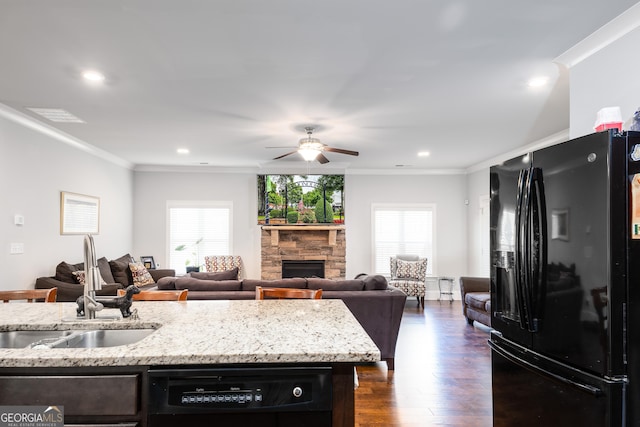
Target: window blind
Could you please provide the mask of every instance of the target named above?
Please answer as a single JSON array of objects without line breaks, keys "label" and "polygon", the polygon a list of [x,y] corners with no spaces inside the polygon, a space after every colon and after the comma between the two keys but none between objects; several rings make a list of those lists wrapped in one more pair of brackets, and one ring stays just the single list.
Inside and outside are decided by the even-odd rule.
[{"label": "window blind", "polygon": [[431,205],[405,206],[397,206],[389,207],[373,206],[374,234],[373,241],[374,267],[376,274],[390,275],[390,258],[399,254],[412,254],[427,258],[427,274],[433,274],[434,248],[434,239],[433,220],[435,207]]},{"label": "window blind", "polygon": [[168,215],[169,221],[169,260],[170,268],[175,269],[177,273],[185,273],[187,265],[196,267],[204,265],[204,257],[211,255],[229,255],[231,251],[230,231],[231,227],[231,206],[192,205],[170,206]]}]

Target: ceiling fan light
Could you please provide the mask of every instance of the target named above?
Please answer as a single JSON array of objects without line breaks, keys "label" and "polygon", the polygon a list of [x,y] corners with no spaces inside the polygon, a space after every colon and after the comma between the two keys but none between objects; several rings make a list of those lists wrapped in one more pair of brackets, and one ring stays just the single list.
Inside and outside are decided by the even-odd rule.
[{"label": "ceiling fan light", "polygon": [[311,161],[315,160],[317,156],[321,153],[323,146],[318,139],[309,137],[301,140],[300,142],[298,151],[304,159],[306,161]]},{"label": "ceiling fan light", "polygon": [[305,161],[311,161],[315,160],[318,155],[320,154],[320,150],[319,150],[312,148],[300,148],[298,151],[300,155],[304,158]]}]

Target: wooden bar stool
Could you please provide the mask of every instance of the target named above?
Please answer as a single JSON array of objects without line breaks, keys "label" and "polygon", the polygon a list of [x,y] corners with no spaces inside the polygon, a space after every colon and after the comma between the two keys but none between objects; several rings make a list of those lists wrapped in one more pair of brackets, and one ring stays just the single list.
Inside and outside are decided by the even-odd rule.
[{"label": "wooden bar stool", "polygon": [[256,285],[256,300],[271,299],[322,299],[322,289],[315,290],[309,289],[285,288],[264,288]]},{"label": "wooden bar stool", "polygon": [[[170,290],[154,290],[142,291],[137,294],[133,294],[132,300],[137,301],[186,301],[188,296],[188,289],[178,290],[174,291]],[[124,296],[126,292],[124,289],[118,289],[118,296]]]},{"label": "wooden bar stool", "polygon": [[44,302],[56,302],[57,296],[57,288],[55,287],[48,289],[40,289],[18,290],[0,291],[0,298],[5,304],[12,300],[25,300],[29,303],[33,302],[36,300],[44,300]]}]

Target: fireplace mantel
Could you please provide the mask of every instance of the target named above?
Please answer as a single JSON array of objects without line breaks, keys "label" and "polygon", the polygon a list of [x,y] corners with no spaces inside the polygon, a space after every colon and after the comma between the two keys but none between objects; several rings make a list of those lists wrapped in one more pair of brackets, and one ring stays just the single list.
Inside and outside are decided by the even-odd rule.
[{"label": "fireplace mantel", "polygon": [[345,230],[345,225],[277,225],[273,226],[265,225],[261,227],[264,230],[270,231],[271,237],[271,246],[278,246],[279,242],[279,231],[294,231],[298,232],[311,231],[328,231],[328,242],[330,246],[335,246],[336,242],[337,232],[340,230]]}]

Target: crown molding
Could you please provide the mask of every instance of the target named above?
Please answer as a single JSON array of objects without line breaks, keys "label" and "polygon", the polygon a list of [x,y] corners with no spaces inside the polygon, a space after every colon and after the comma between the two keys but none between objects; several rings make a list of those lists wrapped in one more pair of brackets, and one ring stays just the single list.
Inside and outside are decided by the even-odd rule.
[{"label": "crown molding", "polygon": [[357,169],[345,171],[345,175],[380,175],[387,176],[396,175],[394,176],[411,175],[463,175],[466,173],[465,169],[411,169],[407,168],[405,169]]},{"label": "crown molding", "polygon": [[133,169],[134,165],[123,159],[87,143],[45,123],[39,121],[34,118],[29,116],[6,105],[0,103],[0,116],[17,124],[80,150],[122,167],[129,169]]},{"label": "crown molding", "polygon": [[260,169],[249,167],[228,167],[208,165],[163,165],[139,164],[133,168],[134,172],[147,173],[152,173],[156,172],[165,173],[204,173],[227,174],[236,174],[257,173]]},{"label": "crown molding", "polygon": [[468,174],[474,173],[478,171],[490,168],[490,167],[510,159],[536,150],[568,141],[570,137],[569,129],[566,129],[526,145],[520,148],[506,153],[496,157],[492,158],[466,169],[465,173]]},{"label": "crown molding", "polygon": [[175,173],[211,173],[244,174],[248,173],[263,174],[318,175],[334,175],[338,174],[351,175],[379,175],[390,176],[395,175],[399,176],[406,175],[463,175],[466,173],[465,169],[356,169],[349,169],[342,167],[338,167],[328,168],[324,165],[319,167],[295,167],[290,166],[278,167],[273,166],[252,168],[224,167],[208,165],[136,165],[133,172],[148,173],[158,172]]},{"label": "crown molding", "polygon": [[553,62],[563,65],[569,69],[626,35],[640,26],[640,2],[639,2],[615,18],[557,57]]}]

